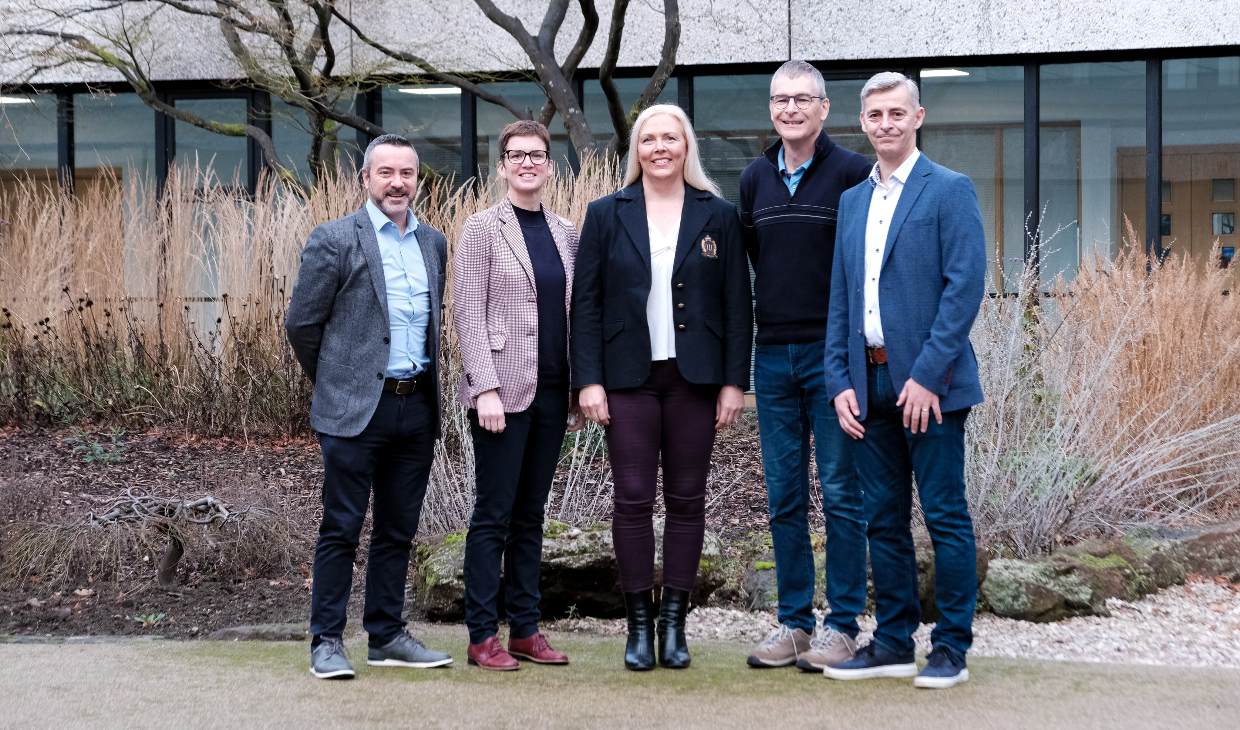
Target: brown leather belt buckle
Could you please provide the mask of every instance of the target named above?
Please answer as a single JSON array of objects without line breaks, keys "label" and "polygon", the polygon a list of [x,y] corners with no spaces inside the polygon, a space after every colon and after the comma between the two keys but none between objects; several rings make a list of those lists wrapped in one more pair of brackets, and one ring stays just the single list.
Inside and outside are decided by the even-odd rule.
[{"label": "brown leather belt buckle", "polygon": [[885,347],[870,347],[866,346],[866,359],[869,364],[874,365],[885,365],[888,361],[887,352]]}]

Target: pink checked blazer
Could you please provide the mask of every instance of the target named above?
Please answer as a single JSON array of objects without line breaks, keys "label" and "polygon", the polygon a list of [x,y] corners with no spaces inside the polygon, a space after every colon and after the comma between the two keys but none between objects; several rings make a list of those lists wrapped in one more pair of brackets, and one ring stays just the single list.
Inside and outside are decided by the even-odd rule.
[{"label": "pink checked blazer", "polygon": [[[453,320],[464,368],[458,396],[464,407],[473,408],[480,393],[497,388],[506,413],[521,412],[530,406],[536,390],[538,370],[537,303],[533,269],[518,220],[509,201],[505,199],[498,204],[468,218],[464,225],[453,259]],[[566,316],[572,298],[573,268],[578,246],[578,232],[571,222],[544,209],[544,214],[565,270],[566,283],[565,300]]]}]

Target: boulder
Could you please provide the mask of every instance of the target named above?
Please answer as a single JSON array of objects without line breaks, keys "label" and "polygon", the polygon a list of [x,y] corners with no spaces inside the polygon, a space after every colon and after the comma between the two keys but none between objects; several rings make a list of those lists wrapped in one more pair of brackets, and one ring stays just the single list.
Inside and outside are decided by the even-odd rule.
[{"label": "boulder", "polygon": [[1115,540],[1091,540],[1057,552],[1048,557],[1028,560],[994,560],[982,585],[982,597],[991,611],[1000,616],[1033,621],[1051,621],[1074,615],[1108,615],[1107,601],[1112,598],[1130,601],[1180,582],[1194,574],[1240,581],[1240,521],[1202,529],[1167,531],[1156,534],[1135,535]]},{"label": "boulder", "polygon": [[1076,615],[1108,615],[1107,601],[1112,598],[1130,601],[1182,580],[1185,574],[1177,548],[1173,545],[1127,540],[1095,540],[1082,543],[1055,553],[1049,557],[1027,560],[996,560],[991,563],[981,592],[990,610],[997,615],[1029,621],[1052,621]]},{"label": "boulder", "polygon": [[989,562],[987,576],[980,591],[991,611],[999,616],[1030,621],[1052,621],[1071,615],[1088,612],[1091,605],[1091,589],[1074,574],[1060,575],[1049,561],[1033,562],[1009,559],[996,559]]},{"label": "boulder", "polygon": [[[544,618],[551,619],[573,615],[615,618],[624,615],[623,599],[619,586],[610,523],[600,523],[580,529],[553,520],[545,526],[540,575],[541,611]],[[464,530],[418,546],[413,581],[415,604],[412,608],[437,621],[459,621],[464,615]],[[722,545],[717,536],[708,531],[705,537],[696,587],[691,600],[694,605],[702,605],[725,581]],[[661,552],[663,521],[655,520],[656,551]],[[661,555],[656,554],[656,583],[661,582]]]},{"label": "boulder", "polygon": [[[922,621],[928,623],[937,621],[939,615],[935,603],[935,555],[932,542],[927,533],[915,533],[914,541],[918,574],[918,592]],[[976,573],[979,587],[984,581],[988,572],[990,556],[986,550],[979,546],[976,552]],[[870,590],[872,595],[872,582]]]},{"label": "boulder", "polygon": [[1188,573],[1225,578],[1234,583],[1240,583],[1240,522],[1233,522],[1214,526],[1198,531],[1182,540],[1180,555],[1185,569]]},{"label": "boulder", "polygon": [[778,604],[778,594],[776,580],[775,564],[773,555],[768,553],[750,563],[741,582],[742,598],[743,606],[749,611],[771,611],[776,609]]}]

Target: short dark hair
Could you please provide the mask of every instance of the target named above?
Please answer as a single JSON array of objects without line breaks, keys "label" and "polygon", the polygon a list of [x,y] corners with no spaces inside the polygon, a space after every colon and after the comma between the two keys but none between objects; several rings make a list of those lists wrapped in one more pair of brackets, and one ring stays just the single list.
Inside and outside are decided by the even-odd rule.
[{"label": "short dark hair", "polygon": [[362,169],[369,170],[369,161],[373,150],[377,147],[383,145],[387,145],[407,148],[414,151],[415,159],[417,155],[416,149],[411,141],[407,138],[401,135],[390,133],[386,133],[374,138],[368,145],[364,153]]},{"label": "short dark hair", "polygon": [[502,129],[499,139],[499,148],[501,155],[505,152],[508,141],[514,136],[535,136],[542,140],[550,153],[550,135],[545,125],[537,121],[524,119],[511,122]]}]

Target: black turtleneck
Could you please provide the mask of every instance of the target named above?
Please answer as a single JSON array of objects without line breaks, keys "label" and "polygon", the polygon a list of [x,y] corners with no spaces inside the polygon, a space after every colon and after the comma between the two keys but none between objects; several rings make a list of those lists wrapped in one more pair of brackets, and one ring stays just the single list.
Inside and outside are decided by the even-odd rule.
[{"label": "black turtleneck", "polygon": [[565,306],[566,280],[563,264],[542,209],[532,211],[514,206],[534,273],[538,315],[538,388],[566,386],[568,382],[567,341],[567,322]]}]

